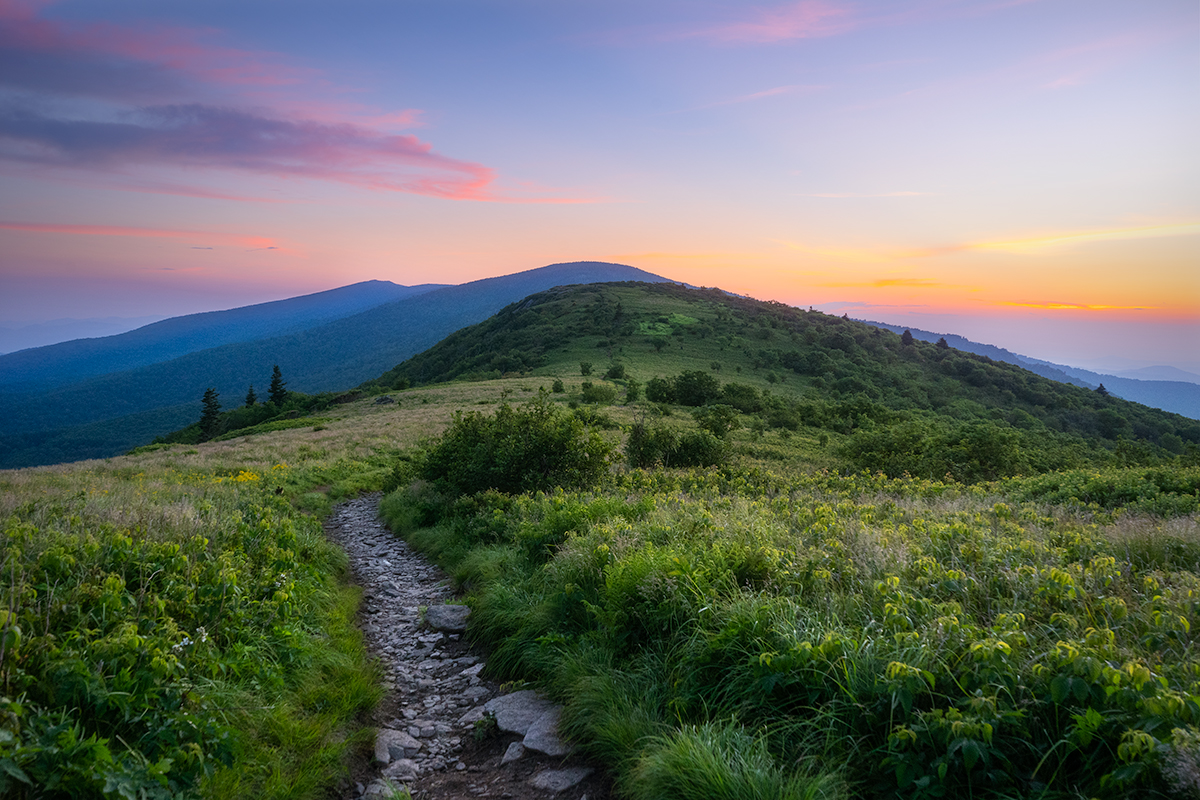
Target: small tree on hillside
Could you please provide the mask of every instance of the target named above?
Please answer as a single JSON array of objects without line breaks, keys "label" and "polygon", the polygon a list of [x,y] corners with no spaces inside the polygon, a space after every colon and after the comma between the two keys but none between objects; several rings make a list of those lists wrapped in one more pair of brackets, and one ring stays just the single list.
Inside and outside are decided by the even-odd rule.
[{"label": "small tree on hillside", "polygon": [[245,400],[245,407],[249,408],[255,406],[257,402],[257,398],[252,384],[250,384],[248,390]]},{"label": "small tree on hillside", "polygon": [[949,345],[944,337],[940,337],[935,346],[940,349],[949,349]]},{"label": "small tree on hillside", "polygon": [[288,394],[286,387],[286,383],[283,381],[281,371],[278,365],[274,365],[272,377],[269,389],[269,398],[270,402],[278,406],[282,406],[286,401]]},{"label": "small tree on hillside", "polygon": [[1094,391],[1101,397],[1110,397],[1110,392],[1104,386],[1102,382]]},{"label": "small tree on hillside", "polygon": [[901,336],[901,341],[903,345],[907,346],[911,346],[914,342],[914,338],[910,330],[906,329]]},{"label": "small tree on hillside", "polygon": [[220,418],[220,412],[221,408],[216,390],[210,387],[205,391],[202,401],[202,413],[200,421],[201,437],[203,441],[209,440],[219,432]]}]

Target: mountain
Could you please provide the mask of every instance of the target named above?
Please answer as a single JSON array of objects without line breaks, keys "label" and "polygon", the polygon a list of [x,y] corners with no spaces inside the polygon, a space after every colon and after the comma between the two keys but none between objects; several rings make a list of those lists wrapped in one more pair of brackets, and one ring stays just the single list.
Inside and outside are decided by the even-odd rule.
[{"label": "mountain", "polygon": [[45,346],[76,339],[114,336],[162,320],[165,316],[146,316],[134,318],[113,317],[80,319],[66,318],[12,327],[0,327],[0,355],[26,349]]},{"label": "mountain", "polygon": [[405,286],[375,279],[327,291],[227,310],[194,314],[162,320],[122,334],[95,339],[77,339],[0,356],[0,391],[30,391],[65,385],[87,378],[136,368],[166,361],[194,352],[226,344],[267,338],[301,330],[359,313],[373,307],[440,288],[436,285]]},{"label": "mountain", "polygon": [[[669,381],[727,385],[709,392],[708,402],[722,402],[761,416],[765,425],[795,429],[804,426],[851,436],[844,453],[855,466],[940,479],[949,472],[959,479],[979,480],[1108,460],[1171,458],[1200,443],[1200,422],[1044,377],[1015,364],[916,339],[911,343],[877,326],[782,305],[671,284],[610,284],[550,289],[508,306],[490,319],[458,331],[367,384],[389,388],[520,374],[564,377],[574,381],[598,381],[605,373],[644,384],[648,400],[667,394]],[[580,383],[581,398],[590,391]]]},{"label": "mountain", "polygon": [[[376,306],[363,312],[281,336],[225,344],[156,363],[35,391],[7,391],[0,395],[0,418],[6,419],[4,436],[0,436],[0,469],[112,455],[129,449],[129,437],[117,420],[130,417],[146,437],[140,443],[184,425],[199,414],[199,401],[207,387],[215,387],[227,406],[239,404],[250,383],[263,392],[274,364],[280,366],[289,389],[308,393],[349,389],[427,348],[459,328],[487,318],[505,306],[532,293],[563,284],[634,280],[660,282],[668,279],[628,266],[598,262],[580,262],[552,265],[515,274],[435,289]],[[176,406],[174,415],[144,415]],[[122,352],[116,358],[134,358]]]},{"label": "mountain", "polygon": [[897,333],[908,329],[917,340],[934,342],[943,337],[951,347],[1024,367],[1032,372],[1057,381],[1091,389],[1103,384],[1109,392],[1120,398],[1178,414],[1194,419],[1200,419],[1200,386],[1186,378],[1192,374],[1170,367],[1154,367],[1139,371],[1145,375],[1179,375],[1171,379],[1151,379],[1124,377],[1100,373],[1032,358],[991,345],[977,343],[954,334],[943,334],[884,323],[863,320],[867,324]]},{"label": "mountain", "polygon": [[1118,370],[1112,373],[1114,376],[1142,380],[1155,380],[1177,382],[1184,382],[1200,384],[1200,374],[1194,373],[1171,366],[1160,365],[1124,370]]}]

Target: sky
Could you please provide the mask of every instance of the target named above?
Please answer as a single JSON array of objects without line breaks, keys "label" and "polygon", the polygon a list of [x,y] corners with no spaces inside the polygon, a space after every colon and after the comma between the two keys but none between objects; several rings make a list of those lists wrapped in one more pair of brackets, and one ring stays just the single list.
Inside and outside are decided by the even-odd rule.
[{"label": "sky", "polygon": [[346,0],[337,4],[299,0],[0,0],[0,327],[69,318],[162,316],[233,307],[378,279],[404,284],[458,283],[566,261],[595,260],[630,264],[672,279],[849,316],[962,335],[1039,358],[1081,366],[1168,364],[1200,373],[1200,5],[1192,0],[803,0],[799,2]]}]

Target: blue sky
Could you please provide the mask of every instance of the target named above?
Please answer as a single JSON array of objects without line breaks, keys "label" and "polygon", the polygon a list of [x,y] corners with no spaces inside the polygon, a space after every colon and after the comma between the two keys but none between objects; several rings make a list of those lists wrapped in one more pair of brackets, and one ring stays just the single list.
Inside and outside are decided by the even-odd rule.
[{"label": "blue sky", "polygon": [[403,283],[458,282],[570,260],[616,260],[691,283],[974,338],[1042,358],[1086,365],[1122,358],[1200,369],[1200,75],[1200,11],[1194,2],[966,2],[471,2],[0,2],[0,326],[57,318],[173,314],[246,304],[377,278]]}]

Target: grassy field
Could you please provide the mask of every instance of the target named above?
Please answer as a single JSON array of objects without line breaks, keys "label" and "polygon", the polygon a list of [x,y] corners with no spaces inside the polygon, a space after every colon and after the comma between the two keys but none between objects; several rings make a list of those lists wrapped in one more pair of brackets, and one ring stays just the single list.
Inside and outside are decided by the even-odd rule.
[{"label": "grassy field", "polygon": [[[976,483],[866,471],[853,459],[879,445],[896,412],[777,365],[750,345],[804,340],[764,324],[734,327],[715,303],[705,311],[665,295],[613,335],[592,333],[562,338],[525,371],[401,389],[380,385],[360,399],[199,444],[151,445],[125,457],[1,473],[0,795],[16,797],[323,797],[348,752],[370,744],[362,721],[381,693],[353,624],[358,599],[341,554],[323,539],[319,521],[338,500],[387,488],[384,509],[394,528],[450,570],[475,608],[471,635],[490,650],[493,677],[534,681],[566,703],[564,724],[584,749],[613,767],[622,795],[630,798],[977,797],[1200,797],[1200,667],[1194,631],[1200,622],[1200,467],[1170,450],[1191,428],[1167,419],[1158,444],[1122,438],[1073,442],[1073,468],[1003,473]],[[617,457],[595,485],[537,494],[456,496],[421,478],[423,455],[457,416],[534,401],[598,433]],[[647,382],[691,371],[750,387],[764,410],[731,414],[717,466],[699,470],[631,469],[620,450],[639,425],[680,437],[698,433],[705,411],[644,398]],[[1000,446],[1076,435],[1032,427],[1009,439],[1002,413],[960,398],[934,423],[927,407],[904,413],[905,436],[1001,430]],[[1148,426],[1158,418],[1134,408],[1127,424],[1084,392],[1070,419]],[[467,340],[429,369],[474,364]],[[613,402],[584,403],[586,385],[611,391]],[[894,358],[939,364],[932,349]],[[913,383],[881,389],[909,397]],[[862,347],[888,350],[867,333]],[[602,377],[619,362],[623,378]]]}]

